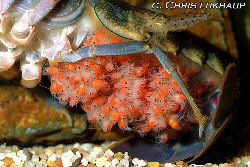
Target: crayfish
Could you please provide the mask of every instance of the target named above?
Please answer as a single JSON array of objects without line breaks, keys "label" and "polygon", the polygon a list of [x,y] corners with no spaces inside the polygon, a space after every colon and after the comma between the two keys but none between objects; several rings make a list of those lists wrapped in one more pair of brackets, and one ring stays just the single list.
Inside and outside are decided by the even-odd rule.
[{"label": "crayfish", "polygon": [[[219,14],[198,14],[188,13],[170,16],[133,6],[119,0],[94,0],[52,1],[48,0],[32,1],[8,1],[0,0],[0,34],[3,50],[0,54],[0,70],[8,70],[17,59],[21,60],[22,84],[27,87],[35,87],[40,81],[44,64],[49,63],[49,67],[44,70],[50,77],[52,83],[50,88],[51,94],[58,98],[60,102],[72,106],[79,104],[87,113],[89,122],[98,122],[104,131],[110,131],[114,125],[118,124],[119,128],[123,130],[135,131],[143,136],[151,131],[161,143],[165,143],[170,139],[177,138],[179,132],[186,132],[191,135],[188,142],[174,143],[157,158],[161,160],[173,161],[202,153],[225,126],[232,116],[232,107],[236,98],[237,84],[236,67],[232,64],[225,66],[218,56],[222,53],[203,45],[193,36],[184,30],[202,21],[210,20],[215,21],[223,21]],[[225,92],[231,89],[233,93],[229,95]],[[191,126],[197,122],[200,127]]]}]

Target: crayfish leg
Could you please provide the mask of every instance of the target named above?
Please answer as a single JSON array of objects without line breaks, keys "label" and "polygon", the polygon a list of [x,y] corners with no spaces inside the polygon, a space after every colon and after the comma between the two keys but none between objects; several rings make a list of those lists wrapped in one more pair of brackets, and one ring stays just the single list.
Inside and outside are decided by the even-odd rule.
[{"label": "crayfish leg", "polygon": [[165,54],[162,50],[158,48],[153,46],[152,49],[153,52],[156,56],[164,68],[168,71],[170,75],[172,75],[179,85],[184,94],[191,106],[194,112],[194,114],[199,125],[199,137],[202,137],[205,125],[208,119],[206,115],[203,115],[201,110],[199,108],[195,100],[189,91],[185,84],[185,83],[177,71],[175,65],[169,57],[165,55]]}]

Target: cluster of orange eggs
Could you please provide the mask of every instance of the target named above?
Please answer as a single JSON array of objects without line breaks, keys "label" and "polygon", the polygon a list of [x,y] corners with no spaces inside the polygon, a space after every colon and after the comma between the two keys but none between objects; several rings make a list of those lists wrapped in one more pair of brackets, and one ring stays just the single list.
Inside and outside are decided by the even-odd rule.
[{"label": "cluster of orange eggs", "polygon": [[[151,131],[159,136],[161,142],[165,142],[170,138],[175,138],[178,131],[187,131],[191,122],[195,122],[191,109],[187,100],[175,79],[163,68],[154,54],[137,54],[110,56],[99,56],[86,59],[73,63],[60,63],[56,66],[51,66],[46,70],[50,76],[51,82],[50,92],[63,103],[68,103],[71,107],[79,103],[83,109],[87,112],[89,122],[97,122],[105,132],[110,131],[113,126],[117,124],[121,130],[132,130],[137,132],[142,135]],[[179,72],[187,86],[188,86],[190,76],[194,75],[194,71],[187,72],[182,68],[178,68]],[[205,89],[204,86],[195,86],[196,95],[199,95]],[[89,37],[86,43],[86,46],[93,44],[93,37]],[[98,35],[94,35],[95,44],[97,44]]]}]

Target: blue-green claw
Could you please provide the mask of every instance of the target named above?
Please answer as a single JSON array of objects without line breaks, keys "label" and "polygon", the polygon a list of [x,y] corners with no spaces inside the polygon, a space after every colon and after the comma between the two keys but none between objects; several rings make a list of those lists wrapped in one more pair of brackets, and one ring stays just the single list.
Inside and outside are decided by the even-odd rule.
[{"label": "blue-green claw", "polygon": [[131,41],[133,42],[128,42],[113,44],[103,45],[95,46],[93,53],[96,56],[113,55],[120,55],[136,53],[141,52],[150,52],[149,47],[150,46],[140,41]]},{"label": "blue-green claw", "polygon": [[94,46],[94,45],[87,47],[78,49],[77,51],[64,51],[61,53],[62,57],[62,59],[66,62],[75,62],[83,59],[88,58],[95,56],[105,56],[120,55],[136,53],[141,52],[147,53],[151,53],[151,51],[148,45],[140,41],[131,41],[133,42],[128,42],[113,44],[102,45]]}]

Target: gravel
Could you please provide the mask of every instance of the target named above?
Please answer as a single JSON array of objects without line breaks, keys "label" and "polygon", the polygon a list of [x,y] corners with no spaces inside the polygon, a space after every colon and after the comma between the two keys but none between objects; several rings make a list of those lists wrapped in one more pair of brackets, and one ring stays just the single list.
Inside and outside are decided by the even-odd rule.
[{"label": "gravel", "polygon": [[[83,144],[77,143],[72,145],[63,145],[51,146],[44,148],[41,146],[34,146],[29,148],[19,149],[18,146],[12,146],[0,145],[0,167],[52,167],[117,167],[145,167],[185,167],[184,162],[180,161],[176,163],[170,163],[148,162],[142,159],[134,158],[130,157],[128,152],[123,153],[119,152],[115,153],[109,149],[106,149],[107,145],[104,144],[100,145],[95,145],[91,143],[85,143]],[[231,160],[226,163],[218,164],[214,164],[208,163],[201,165],[189,164],[190,167],[200,166],[213,167],[234,167],[239,166],[241,167],[250,166],[250,152],[245,151],[244,155],[235,157]]]}]

